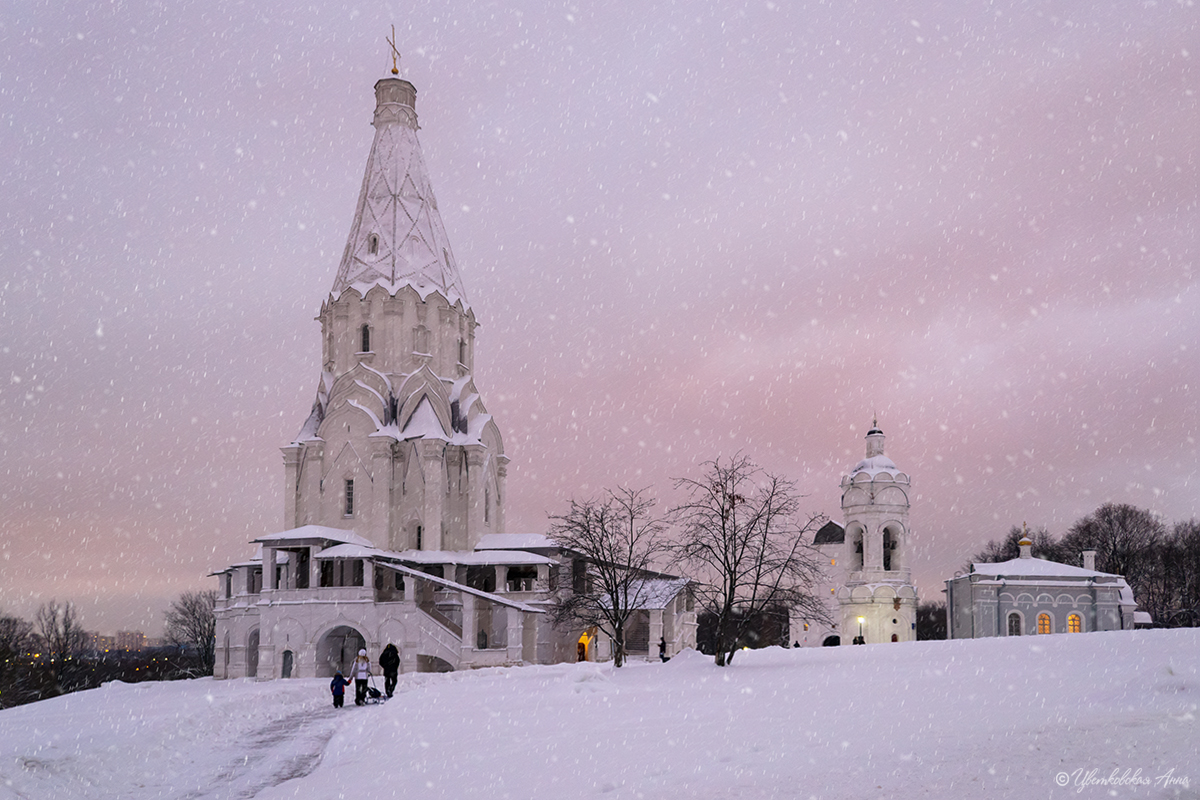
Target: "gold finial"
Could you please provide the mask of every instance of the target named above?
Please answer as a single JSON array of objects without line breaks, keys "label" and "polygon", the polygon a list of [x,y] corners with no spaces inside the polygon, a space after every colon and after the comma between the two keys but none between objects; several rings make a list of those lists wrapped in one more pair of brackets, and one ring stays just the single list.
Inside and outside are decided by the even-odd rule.
[{"label": "gold finial", "polygon": [[393,60],[393,66],[391,70],[393,75],[399,75],[398,62],[400,56],[395,44],[395,39],[394,24],[391,26],[392,34],[390,38],[384,37],[390,46]]}]

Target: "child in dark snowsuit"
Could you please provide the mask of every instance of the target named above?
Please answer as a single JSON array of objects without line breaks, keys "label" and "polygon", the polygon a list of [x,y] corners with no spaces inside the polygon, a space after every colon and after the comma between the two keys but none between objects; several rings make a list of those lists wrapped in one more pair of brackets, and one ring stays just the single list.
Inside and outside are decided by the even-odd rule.
[{"label": "child in dark snowsuit", "polygon": [[333,704],[335,708],[341,708],[344,704],[345,688],[351,684],[351,681],[343,677],[342,673],[339,670],[335,675],[330,684],[333,697]]}]

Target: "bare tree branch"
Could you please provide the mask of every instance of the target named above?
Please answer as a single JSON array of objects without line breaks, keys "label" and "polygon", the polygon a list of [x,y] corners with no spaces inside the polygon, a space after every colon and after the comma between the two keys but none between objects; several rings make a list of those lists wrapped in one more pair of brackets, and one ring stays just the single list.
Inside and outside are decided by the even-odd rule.
[{"label": "bare tree branch", "polygon": [[627,625],[634,612],[642,608],[648,599],[655,562],[667,552],[664,536],[665,524],[651,513],[655,502],[645,496],[645,490],[620,489],[606,492],[603,498],[578,502],[572,499],[568,513],[553,517],[549,537],[561,547],[578,555],[572,570],[572,587],[559,595],[552,613],[556,623],[576,623],[587,627],[596,626],[612,639],[614,646],[614,663],[618,668],[625,662]]},{"label": "bare tree branch", "polygon": [[678,479],[675,485],[687,493],[688,500],[670,512],[682,528],[682,539],[672,548],[680,561],[690,566],[699,582],[699,595],[704,606],[716,616],[716,664],[728,665],[755,617],[773,607],[797,609],[810,619],[827,620],[829,612],[810,590],[820,580],[821,558],[805,541],[827,519],[822,515],[802,516],[794,483],[757,467],[749,458],[740,454],[725,462],[718,459],[704,464],[705,474],[701,479]]},{"label": "bare tree branch", "polygon": [[186,592],[173,602],[171,607],[166,613],[166,638],[173,644],[181,646],[191,646],[196,648],[202,674],[212,675],[215,653],[215,618],[214,611],[217,593],[214,589],[205,591]]}]

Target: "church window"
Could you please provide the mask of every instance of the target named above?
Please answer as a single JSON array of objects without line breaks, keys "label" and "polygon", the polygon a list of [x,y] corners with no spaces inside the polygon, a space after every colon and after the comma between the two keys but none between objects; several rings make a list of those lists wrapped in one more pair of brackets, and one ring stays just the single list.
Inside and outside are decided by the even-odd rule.
[{"label": "church window", "polygon": [[375,256],[378,252],[379,237],[375,234],[371,234],[368,238],[368,253]]},{"label": "church window", "polygon": [[466,360],[466,342],[463,340],[459,340],[459,355],[458,357],[459,363],[465,364]]},{"label": "church window", "polygon": [[1019,614],[1015,612],[1009,614],[1008,619],[1008,636],[1021,636],[1021,618]]},{"label": "church window", "polygon": [[1067,630],[1071,633],[1077,633],[1082,632],[1082,621],[1080,615],[1073,613],[1068,616],[1067,623]]},{"label": "church window", "polygon": [[423,547],[423,530],[421,525],[416,526],[416,549],[421,550]]},{"label": "church window", "polygon": [[414,352],[425,354],[429,353],[430,343],[430,334],[429,329],[422,325],[414,328]]},{"label": "church window", "polygon": [[490,491],[485,488],[484,505],[484,519],[485,523],[489,523],[490,517]]},{"label": "church window", "polygon": [[369,325],[363,324],[361,327],[361,352],[370,352],[371,348],[370,333]]},{"label": "church window", "polygon": [[226,573],[224,577],[224,594],[225,598],[232,598],[232,576],[230,573]]},{"label": "church window", "polygon": [[351,517],[354,515],[354,479],[345,479],[344,516]]},{"label": "church window", "polygon": [[1038,615],[1038,634],[1049,634],[1053,632],[1051,618],[1049,614],[1043,613]]}]

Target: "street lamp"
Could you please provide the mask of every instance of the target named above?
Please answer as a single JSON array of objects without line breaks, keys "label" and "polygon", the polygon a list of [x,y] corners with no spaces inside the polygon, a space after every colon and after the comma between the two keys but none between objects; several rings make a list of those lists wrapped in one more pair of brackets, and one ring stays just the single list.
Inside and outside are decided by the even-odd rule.
[{"label": "street lamp", "polygon": [[857,618],[859,625],[859,636],[858,638],[859,644],[865,644],[865,639],[863,635],[863,626],[865,619],[862,615]]}]

